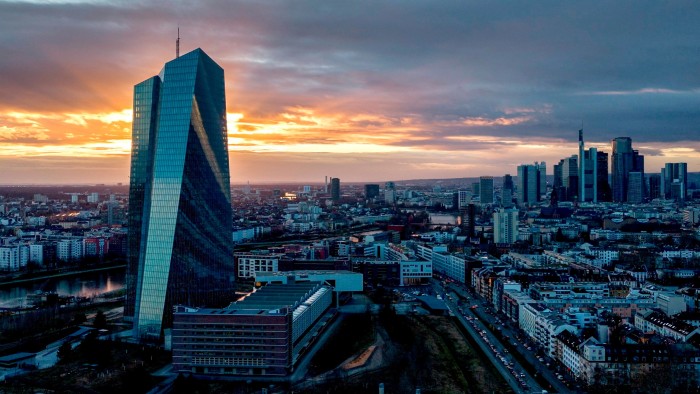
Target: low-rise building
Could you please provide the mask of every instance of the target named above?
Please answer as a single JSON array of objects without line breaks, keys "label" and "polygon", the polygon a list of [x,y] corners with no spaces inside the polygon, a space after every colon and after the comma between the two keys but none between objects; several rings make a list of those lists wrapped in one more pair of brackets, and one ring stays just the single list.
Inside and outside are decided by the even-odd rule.
[{"label": "low-rise building", "polygon": [[203,375],[232,376],[285,376],[292,372],[301,352],[315,336],[317,323],[332,304],[331,288],[316,282],[271,284],[224,309],[201,309],[179,306],[175,310],[172,334],[173,368],[177,372]]},{"label": "low-rise building", "polygon": [[652,332],[665,337],[671,338],[680,342],[686,342],[693,336],[700,334],[700,328],[691,325],[681,320],[667,316],[658,311],[652,310],[648,310],[636,314],[634,320],[635,327],[645,333]]}]

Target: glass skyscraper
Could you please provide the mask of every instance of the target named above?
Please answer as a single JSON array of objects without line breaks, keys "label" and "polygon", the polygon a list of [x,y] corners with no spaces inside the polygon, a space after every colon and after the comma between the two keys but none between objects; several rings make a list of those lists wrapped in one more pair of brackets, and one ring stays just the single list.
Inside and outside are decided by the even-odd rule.
[{"label": "glass skyscraper", "polygon": [[[614,202],[625,202],[632,198],[633,202],[644,198],[645,193],[644,168],[644,156],[639,154],[637,150],[632,150],[632,140],[628,137],[618,137],[612,140],[612,150],[613,148],[611,169],[612,175],[612,197]],[[639,172],[641,175],[635,175],[635,178],[631,183],[629,177],[631,172]],[[629,187],[633,187],[632,191]]]},{"label": "glass skyscraper", "polygon": [[224,70],[199,48],[167,63],[161,73],[136,85],[134,89],[134,102],[129,217],[129,257],[127,275],[127,296],[125,316],[134,318],[134,335],[140,338],[160,338],[163,328],[171,326],[173,305],[220,307],[228,303],[233,294],[234,278],[232,234],[232,219],[224,78]]}]

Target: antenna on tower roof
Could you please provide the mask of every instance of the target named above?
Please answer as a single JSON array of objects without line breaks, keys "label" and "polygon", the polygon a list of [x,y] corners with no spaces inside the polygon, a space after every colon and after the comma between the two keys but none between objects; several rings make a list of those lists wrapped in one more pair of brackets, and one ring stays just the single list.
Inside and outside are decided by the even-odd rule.
[{"label": "antenna on tower roof", "polygon": [[176,58],[179,58],[180,50],[180,42],[179,29],[179,25],[178,27],[178,31],[176,43]]}]

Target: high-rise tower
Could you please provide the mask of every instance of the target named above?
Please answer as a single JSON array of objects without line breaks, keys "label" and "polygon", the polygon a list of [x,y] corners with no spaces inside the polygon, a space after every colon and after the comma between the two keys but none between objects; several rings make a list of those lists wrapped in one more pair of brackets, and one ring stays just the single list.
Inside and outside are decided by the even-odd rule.
[{"label": "high-rise tower", "polygon": [[518,231],[518,215],[519,213],[517,209],[498,209],[493,214],[493,218],[494,242],[498,244],[504,243],[509,244],[515,243],[517,241]]},{"label": "high-rise tower", "polygon": [[661,182],[662,188],[661,192],[666,199],[685,200],[688,186],[687,171],[687,163],[665,163],[664,167],[661,171]]},{"label": "high-rise tower", "polygon": [[340,200],[340,194],[341,196],[340,187],[340,179],[338,178],[331,178],[331,185],[330,192],[332,201],[336,201]]},{"label": "high-rise tower", "polygon": [[540,168],[539,164],[524,164],[517,167],[518,177],[517,181],[518,183],[518,195],[517,197],[519,205],[530,205],[534,204],[540,200],[541,191]]},{"label": "high-rise tower", "polygon": [[195,306],[224,306],[233,296],[234,274],[231,237],[232,222],[224,76],[224,70],[199,48],[166,63],[162,73],[134,86],[134,101],[129,219],[129,257],[127,275],[127,298],[124,316],[133,316],[135,335],[140,338],[160,338],[163,328],[171,325],[173,305],[180,304]]},{"label": "high-rise tower", "polygon": [[631,170],[633,163],[631,138],[627,137],[619,137],[612,140],[612,162],[611,166],[612,178],[612,199],[616,202],[622,202],[626,201],[628,181],[628,174]]},{"label": "high-rise tower", "polygon": [[[632,142],[630,137],[618,137],[612,140],[612,163],[611,167],[612,173],[612,199],[616,202],[626,202],[631,195],[634,201],[644,199],[644,155],[639,155],[638,151],[632,149]],[[634,189],[630,191],[629,173],[636,172],[632,185]]]},{"label": "high-rise tower", "polygon": [[481,176],[479,181],[480,189],[479,187],[480,203],[482,205],[494,204],[494,182],[493,177],[489,176]]},{"label": "high-rise tower", "polygon": [[583,139],[583,129],[579,130],[579,145],[578,168],[578,201],[589,201],[598,202],[598,191],[599,184],[598,179],[598,154],[597,149],[593,147],[586,150]]}]

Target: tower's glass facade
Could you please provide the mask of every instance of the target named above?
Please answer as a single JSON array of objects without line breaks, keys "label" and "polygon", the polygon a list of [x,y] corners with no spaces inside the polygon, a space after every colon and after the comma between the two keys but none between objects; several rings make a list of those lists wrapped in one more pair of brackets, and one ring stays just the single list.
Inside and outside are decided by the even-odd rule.
[{"label": "tower's glass facade", "polygon": [[133,315],[135,334],[140,337],[159,337],[163,328],[171,325],[173,304],[216,307],[226,305],[232,296],[234,273],[232,257],[230,183],[223,69],[201,50],[197,49],[167,63],[159,76],[151,78],[135,86],[132,161],[129,222],[130,244],[125,315]]},{"label": "tower's glass facade", "polygon": [[161,80],[157,76],[148,79],[134,87],[133,119],[132,126],[132,143],[128,226],[129,230],[128,245],[128,266],[127,270],[126,299],[124,310],[124,316],[129,319],[133,318],[135,305],[136,283],[144,215],[144,204],[148,182],[152,175],[153,153],[153,144],[157,118],[157,109]]}]

